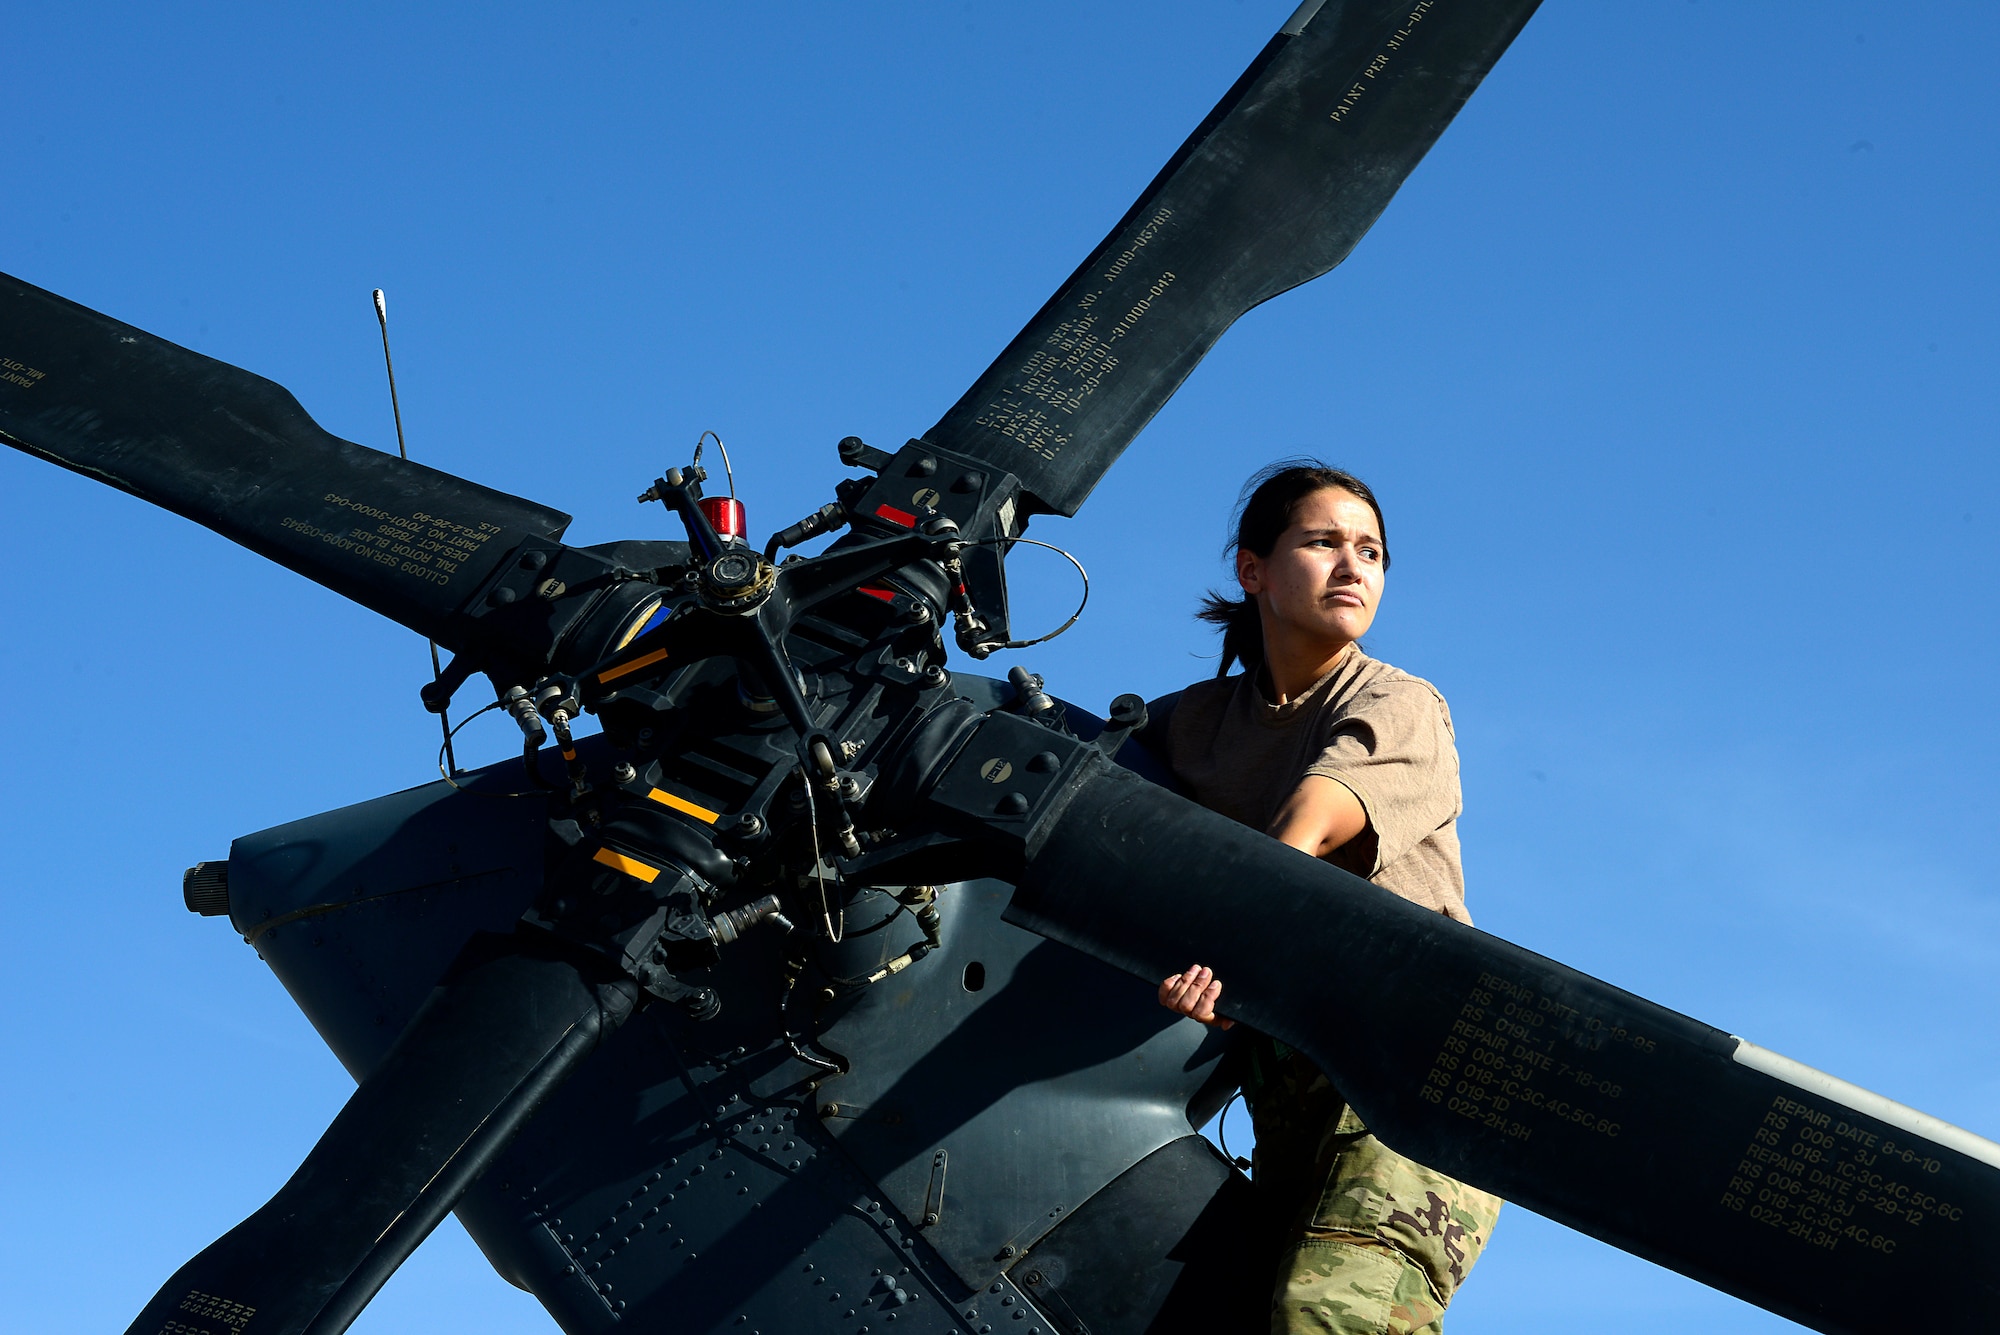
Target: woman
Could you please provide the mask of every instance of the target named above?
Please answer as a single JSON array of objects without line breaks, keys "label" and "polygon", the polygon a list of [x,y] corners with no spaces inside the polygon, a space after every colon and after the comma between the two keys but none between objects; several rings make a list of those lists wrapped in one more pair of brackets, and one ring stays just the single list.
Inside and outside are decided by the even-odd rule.
[{"label": "woman", "polygon": [[[1167,762],[1198,802],[1439,912],[1467,923],[1455,823],[1460,807],[1458,765],[1448,708],[1431,684],[1366,656],[1358,642],[1376,616],[1389,563],[1380,508],[1370,488],[1348,473],[1311,461],[1275,465],[1253,478],[1239,516],[1233,554],[1242,600],[1209,595],[1200,615],[1224,630],[1219,674],[1166,702],[1162,742]],[[1268,1207],[1288,1223],[1274,1294],[1272,1331],[1436,1335],[1445,1307],[1490,1233],[1500,1200],[1397,1155],[1373,1137],[1326,1078],[1303,1057],[1268,1036],[1251,1035],[1246,1092],[1256,1132],[1254,1175]],[[1161,982],[1160,1001],[1181,1014],[1225,1028],[1232,1023],[1215,1013],[1224,985],[1197,963]]]}]

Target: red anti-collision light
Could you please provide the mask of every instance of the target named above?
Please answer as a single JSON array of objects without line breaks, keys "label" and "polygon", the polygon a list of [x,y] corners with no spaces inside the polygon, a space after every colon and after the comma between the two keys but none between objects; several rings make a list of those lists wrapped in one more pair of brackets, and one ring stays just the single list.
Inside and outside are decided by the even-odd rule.
[{"label": "red anti-collision light", "polygon": [[735,497],[704,497],[697,502],[701,511],[718,534],[726,539],[746,540],[747,528],[747,518],[744,506]]}]

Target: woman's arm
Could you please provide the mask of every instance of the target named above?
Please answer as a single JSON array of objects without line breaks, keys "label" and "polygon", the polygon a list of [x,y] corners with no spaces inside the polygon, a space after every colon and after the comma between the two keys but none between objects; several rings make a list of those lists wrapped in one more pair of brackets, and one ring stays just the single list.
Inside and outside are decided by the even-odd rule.
[{"label": "woman's arm", "polygon": [[[1266,832],[1281,842],[1317,857],[1333,852],[1363,832],[1368,826],[1366,811],[1354,793],[1342,783],[1324,776],[1308,775],[1288,797]],[[1216,1015],[1214,1008],[1223,990],[1208,968],[1197,964],[1162,981],[1159,992],[1160,1003],[1174,1012],[1227,1030],[1234,1022]]]},{"label": "woman's arm", "polygon": [[1286,800],[1266,832],[1279,841],[1316,857],[1323,857],[1348,843],[1368,828],[1368,816],[1361,802],[1352,790],[1335,779],[1319,775],[1307,775]]}]

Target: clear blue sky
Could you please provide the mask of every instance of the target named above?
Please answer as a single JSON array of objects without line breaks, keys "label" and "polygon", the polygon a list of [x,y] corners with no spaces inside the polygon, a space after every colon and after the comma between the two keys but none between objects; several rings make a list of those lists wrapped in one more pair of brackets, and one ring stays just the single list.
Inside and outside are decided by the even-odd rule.
[{"label": "clear blue sky", "polygon": [[[1077,520],[1035,529],[1074,548],[1095,578],[1088,620],[1026,661],[1082,705],[1172,689],[1214,667],[1189,609],[1212,582],[1237,482],[1271,456],[1311,449],[1368,477],[1384,495],[1396,564],[1371,650],[1438,683],[1454,706],[1464,758],[1470,902],[1485,928],[1987,1135],[2000,1135],[1992,981],[2000,969],[2000,886],[1993,868],[1995,591],[2000,9],[1977,4],[1549,2],[1343,269],[1246,317],[1136,444]],[[1096,240],[1289,12],[1290,0],[1257,3],[586,7],[16,5],[10,15],[0,268],[287,385],[334,432],[394,448],[368,290],[388,289],[412,452],[432,464],[572,510],[581,542],[665,533],[630,497],[707,427],[729,440],[754,526],[765,532],[826,500],[841,435],[892,445],[930,425]],[[413,636],[174,517],[9,451],[0,472],[12,533],[0,675],[13,692],[0,967],[10,1060],[0,1118],[0,1285],[20,1329],[117,1330],[177,1264],[264,1199],[309,1147],[351,1086],[271,977],[224,925],[182,911],[178,873],[243,833],[425,779],[436,738],[415,697],[428,660]],[[1462,1296],[1453,1331],[1774,1332],[1784,1323],[1516,1210]],[[391,1284],[357,1331],[549,1331],[540,1309],[495,1278],[451,1224]],[[1024,625],[1066,609],[1057,557],[1017,562]]]}]

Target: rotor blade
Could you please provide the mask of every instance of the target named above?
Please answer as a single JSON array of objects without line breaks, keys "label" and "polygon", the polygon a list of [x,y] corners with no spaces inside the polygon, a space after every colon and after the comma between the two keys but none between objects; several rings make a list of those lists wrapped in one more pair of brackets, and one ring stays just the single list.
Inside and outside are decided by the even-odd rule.
[{"label": "rotor blade", "polygon": [[2000,1277],[1987,1261],[2000,1247],[2000,1145],[1811,1069],[1480,931],[1455,923],[1126,773],[1113,770],[1086,778],[1032,854],[1007,919],[1153,981],[1200,961],[1225,983],[1220,1010],[1309,1054],[1379,1136],[1400,1152],[1608,1242],[1821,1331],[1852,1335],[1908,1329],[1910,1293],[1952,1275],[1951,1325],[1968,1330],[2000,1330]]},{"label": "rotor blade", "polygon": [[1343,4],[1306,0],[1096,249],[925,438],[1019,476],[1037,511],[1073,515],[1097,482],[1232,322],[1254,306],[1330,270],[1345,258],[1528,19],[1540,0],[1372,0]]},{"label": "rotor blade", "polygon": [[245,1328],[263,1335],[338,1335],[451,1208],[532,1112],[629,1012],[634,994],[628,984],[595,984],[571,962],[517,937],[477,936],[374,1073],[368,1075],[290,1180],[269,1202],[179,1270],[133,1322],[128,1334],[236,1335]]},{"label": "rotor blade", "polygon": [[560,537],[568,515],[330,435],[280,385],[139,330],[12,277],[0,273],[0,440],[183,515],[416,631],[452,646],[446,623],[524,537]]}]

